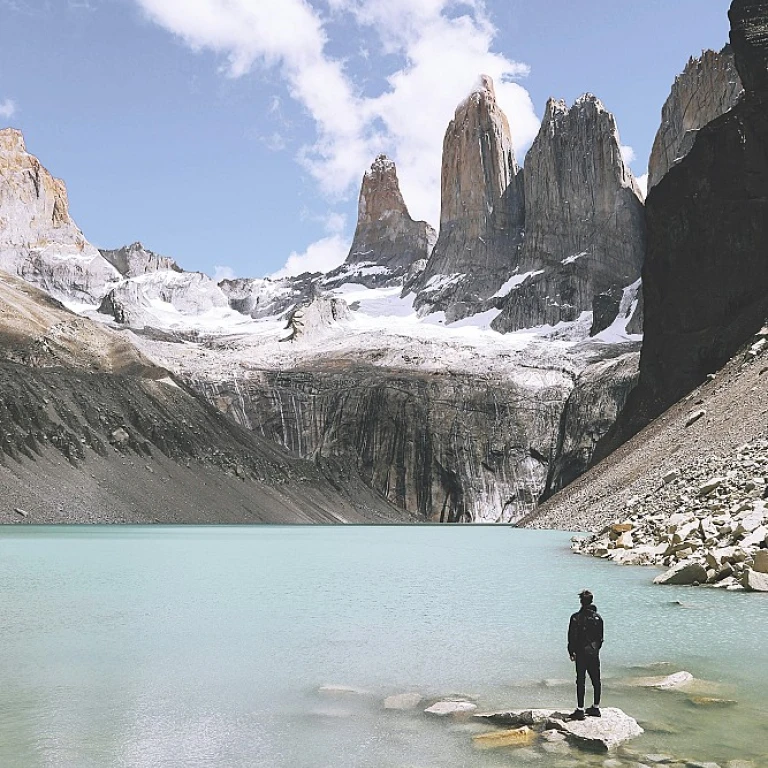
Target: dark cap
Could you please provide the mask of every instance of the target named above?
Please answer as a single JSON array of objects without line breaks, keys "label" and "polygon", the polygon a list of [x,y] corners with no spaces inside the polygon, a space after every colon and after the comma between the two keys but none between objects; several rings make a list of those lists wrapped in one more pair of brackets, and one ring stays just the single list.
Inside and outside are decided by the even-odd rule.
[{"label": "dark cap", "polygon": [[593,595],[591,591],[584,589],[579,593],[579,597],[583,605],[587,605],[593,602]]}]

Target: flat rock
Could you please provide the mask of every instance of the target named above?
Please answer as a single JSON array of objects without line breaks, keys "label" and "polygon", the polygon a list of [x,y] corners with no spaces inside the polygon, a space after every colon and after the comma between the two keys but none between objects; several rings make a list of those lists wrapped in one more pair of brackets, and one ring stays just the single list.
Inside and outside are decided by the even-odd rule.
[{"label": "flat rock", "polygon": [[400,710],[408,710],[416,708],[423,698],[420,693],[410,692],[390,696],[385,699],[383,705],[385,709]]},{"label": "flat rock", "polygon": [[468,701],[440,701],[425,709],[424,712],[433,715],[442,717],[473,712],[477,709],[477,705]]},{"label": "flat rock", "polygon": [[475,747],[482,749],[491,749],[505,747],[521,746],[522,747],[531,745],[538,739],[538,733],[527,726],[523,726],[515,729],[500,731],[494,731],[477,735],[473,737],[473,743]]},{"label": "flat rock", "polygon": [[553,717],[559,716],[565,718],[566,714],[553,709],[528,709],[526,710],[508,710],[486,713],[478,713],[473,716],[477,718],[483,719],[498,725],[518,726],[525,725],[529,726],[545,724]]},{"label": "flat rock", "polygon": [[549,722],[555,727],[564,732],[572,743],[581,748],[599,751],[608,751],[642,734],[643,730],[636,720],[617,708],[603,708],[601,718],[593,718],[589,717],[582,721],[561,719],[553,717]]}]

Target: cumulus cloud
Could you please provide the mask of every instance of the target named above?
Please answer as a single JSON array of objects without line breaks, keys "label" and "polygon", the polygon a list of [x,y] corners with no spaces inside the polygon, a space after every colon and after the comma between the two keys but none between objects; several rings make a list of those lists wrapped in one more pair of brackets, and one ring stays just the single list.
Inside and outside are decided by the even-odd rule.
[{"label": "cumulus cloud", "polygon": [[14,101],[9,99],[0,102],[0,118],[5,119],[9,119],[15,115],[16,111],[16,105]]},{"label": "cumulus cloud", "polygon": [[284,267],[270,276],[274,279],[302,274],[306,272],[326,272],[340,265],[345,260],[350,248],[350,241],[340,234],[334,234],[314,242],[302,253],[295,252],[291,253]]},{"label": "cumulus cloud", "polygon": [[230,280],[235,279],[236,275],[235,271],[231,267],[223,265],[216,265],[214,268],[214,273],[213,278],[217,283],[223,280]]},{"label": "cumulus cloud", "polygon": [[[302,147],[297,158],[329,200],[343,199],[356,191],[363,172],[378,153],[385,152],[396,160],[403,193],[412,215],[439,224],[441,151],[443,134],[457,104],[472,90],[480,74],[488,74],[495,80],[498,101],[509,117],[513,138],[520,160],[540,127],[528,92],[515,80],[527,74],[528,67],[492,50],[496,32],[482,0],[268,0],[136,0],[150,19],[186,42],[193,50],[211,49],[224,57],[226,75],[240,78],[255,67],[273,68],[287,84],[289,95],[314,119],[316,139]],[[366,50],[377,47],[393,64],[382,89],[366,93],[365,82],[358,82],[346,64],[328,53],[328,29],[347,29],[350,24],[367,35]],[[314,253],[329,252],[335,238],[327,237],[315,244]],[[279,99],[266,106],[269,112],[280,112]],[[291,259],[307,259],[312,247],[303,254],[292,254]],[[328,15],[340,24],[328,25]]]},{"label": "cumulus cloud", "polygon": [[633,147],[629,145],[621,145],[620,149],[623,160],[628,165],[635,161],[636,157],[635,151]]}]

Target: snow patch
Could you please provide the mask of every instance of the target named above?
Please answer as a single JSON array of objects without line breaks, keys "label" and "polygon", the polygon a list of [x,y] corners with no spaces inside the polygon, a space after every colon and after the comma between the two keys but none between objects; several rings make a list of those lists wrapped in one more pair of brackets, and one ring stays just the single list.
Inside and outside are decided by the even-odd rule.
[{"label": "snow patch", "polygon": [[540,274],[543,274],[544,270],[538,270],[520,274],[515,274],[501,286],[497,292],[490,298],[506,298],[510,293],[521,285],[527,280]]}]

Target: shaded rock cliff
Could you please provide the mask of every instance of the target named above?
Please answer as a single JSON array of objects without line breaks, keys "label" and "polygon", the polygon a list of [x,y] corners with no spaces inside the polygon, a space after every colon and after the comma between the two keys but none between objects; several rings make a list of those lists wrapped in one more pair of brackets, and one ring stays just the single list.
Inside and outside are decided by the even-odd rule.
[{"label": "shaded rock cliff", "polygon": [[328,370],[261,371],[237,382],[192,382],[210,401],[229,416],[298,455],[321,463],[331,460],[353,472],[395,506],[417,515],[420,519],[447,522],[514,520],[531,510],[545,484],[550,453],[557,434],[563,405],[572,387],[572,379],[558,370],[528,370],[504,380],[457,374],[425,374],[329,363]]},{"label": "shaded rock cliff", "polygon": [[595,448],[612,426],[638,380],[640,352],[634,351],[615,358],[595,363],[587,368],[577,379],[561,416],[560,429],[550,466],[543,498],[548,498],[562,489],[584,473],[590,466]]},{"label": "shaded rock cliff", "polygon": [[120,275],[86,239],[69,215],[67,194],[64,182],[53,177],[41,164],[38,159],[27,152],[21,131],[10,129],[0,130],[0,269],[16,274],[61,299],[94,304],[98,302]]},{"label": "shaded rock cliff", "polygon": [[326,275],[322,283],[328,287],[346,282],[357,282],[373,287],[394,284],[404,276],[414,263],[428,258],[436,241],[437,235],[434,229],[424,221],[415,221],[411,218],[400,190],[395,163],[384,155],[379,155],[363,178],[359,198],[357,227],[351,248],[344,265]]},{"label": "shaded rock cliff", "polygon": [[492,80],[484,75],[480,87],[458,106],[444,137],[441,185],[441,220],[438,240],[423,272],[413,287],[418,293],[416,306],[424,311],[445,311],[448,322],[483,310],[492,304],[491,298],[512,273],[517,264],[525,214],[522,176],[516,162],[507,118],[497,104]]},{"label": "shaded rock cliff", "polygon": [[768,312],[768,80],[768,2],[736,0],[731,4],[731,41],[738,70],[746,89],[743,99],[729,111],[701,129],[688,155],[655,186],[647,199],[648,253],[643,272],[644,302],[644,344],[641,357],[639,381],[615,427],[598,450],[598,456],[606,455],[721,367],[760,327]]},{"label": "shaded rock cliff", "polygon": [[641,193],[630,170],[623,160],[615,118],[596,97],[586,94],[569,109],[563,101],[549,100],[540,131],[526,157],[525,174],[525,239],[520,255],[518,273],[522,279],[511,285],[503,304],[503,311],[492,325],[497,331],[508,332],[523,328],[574,320],[583,312],[592,310],[595,296],[608,292],[616,292],[639,278],[645,251],[645,216]]},{"label": "shaded rock cliff", "polygon": [[741,97],[744,91],[731,47],[727,45],[721,52],[705,50],[699,58],[691,58],[683,71],[676,79],[662,110],[662,121],[654,142],[649,162],[649,190],[657,184],[669,169],[688,154],[701,128],[733,107]]}]

